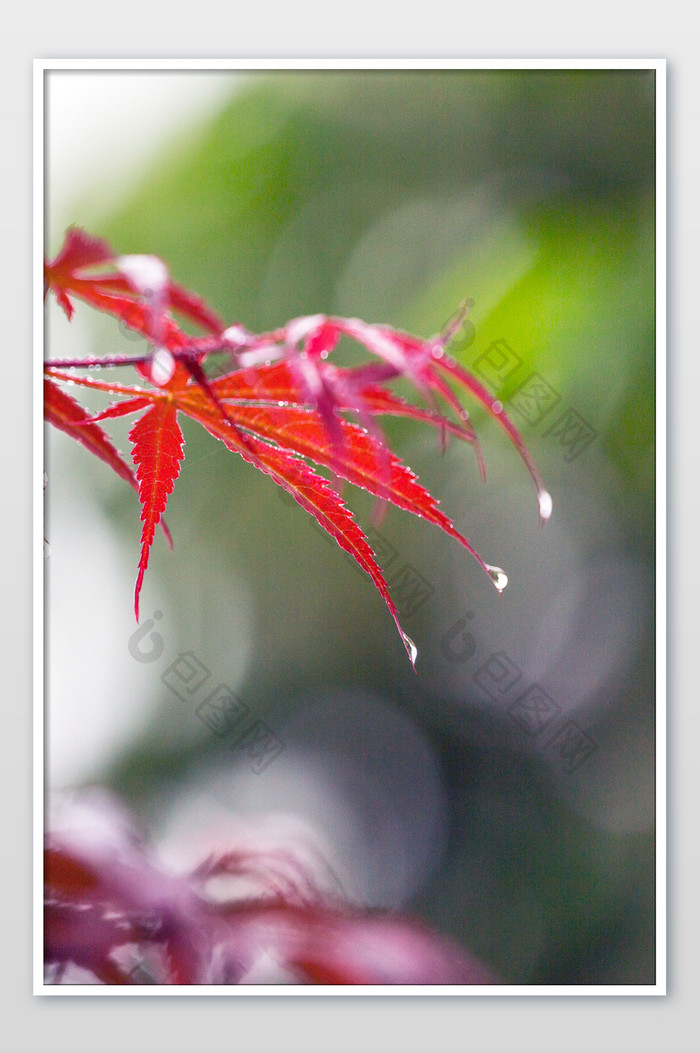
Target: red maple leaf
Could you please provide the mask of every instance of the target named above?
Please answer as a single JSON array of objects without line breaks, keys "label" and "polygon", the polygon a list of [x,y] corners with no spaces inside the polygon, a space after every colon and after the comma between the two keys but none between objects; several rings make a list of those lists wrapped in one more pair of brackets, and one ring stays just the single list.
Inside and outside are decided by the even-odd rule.
[{"label": "red maple leaf", "polygon": [[135,592],[135,611],[137,622],[139,615],[139,596],[156,527],[160,521],[179,472],[183,454],[184,439],[176,418],[177,414],[176,406],[171,398],[163,396],[140,417],[129,432],[129,438],[133,445],[133,459],[137,466],[138,493],[142,508],[141,518],[143,523],[141,556]]},{"label": "red maple leaf", "polygon": [[[143,526],[135,599],[137,620],[140,592],[153,539],[181,468],[184,442],[177,416],[186,415],[289,492],[371,577],[395,621],[411,661],[415,664],[416,648],[400,627],[397,611],[368,540],[337,491],[316,468],[330,469],[336,477],[367,490],[381,503],[392,504],[427,520],[464,545],[501,592],[508,580],[502,571],[486,563],[438,506],[438,502],[389,448],[375,418],[382,415],[402,416],[438,428],[444,444],[450,435],[472,444],[483,477],[484,461],[474,429],[450,382],[474,395],[505,431],[518,450],[535,482],[542,521],[550,517],[552,501],[518,432],[495,398],[447,353],[445,345],[454,329],[428,340],[357,320],[318,315],[295,319],[276,331],[255,335],[239,325],[224,327],[215,314],[197,297],[172,282],[162,261],[152,256],[117,257],[105,243],[71,227],[61,252],[46,268],[46,290],[52,290],[70,318],[73,311],[72,297],[79,297],[142,334],[152,345],[145,355],[47,363],[46,418],[86,446],[138,490]],[[66,373],[65,368],[134,364],[153,387],[143,389]],[[100,426],[105,420],[141,413],[130,432],[136,473],[122,459]],[[123,399],[92,417],[56,385],[57,380],[103,391]],[[360,342],[375,358],[350,370],[327,361],[342,335]],[[400,376],[411,380],[427,406],[412,405],[386,386]],[[172,310],[209,332],[207,336],[192,338],[173,320]],[[228,370],[216,378],[204,370],[212,356],[226,355]]]},{"label": "red maple leaf", "polygon": [[[52,983],[60,982],[63,970],[72,964],[90,971],[103,985],[132,985],[140,982],[135,975],[140,963],[150,982],[164,985],[237,984],[245,980],[262,955],[300,983],[344,985],[377,984],[500,984],[500,980],[470,953],[415,920],[383,912],[357,909],[338,891],[321,889],[316,872],[328,868],[321,858],[303,862],[304,854],[283,846],[264,847],[249,839],[207,858],[189,875],[169,872],[114,798],[94,792],[60,801],[48,823],[45,845],[44,955]],[[211,879],[237,878],[249,892],[226,899],[210,896]]]}]

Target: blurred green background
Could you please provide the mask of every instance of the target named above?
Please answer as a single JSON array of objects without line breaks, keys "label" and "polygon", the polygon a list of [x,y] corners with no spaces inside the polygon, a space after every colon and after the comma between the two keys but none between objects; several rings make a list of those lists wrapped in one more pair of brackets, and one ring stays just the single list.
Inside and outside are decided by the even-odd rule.
[{"label": "blurred green background", "polygon": [[[653,71],[445,71],[262,72],[231,80],[231,96],[172,136],[112,207],[98,188],[69,204],[53,200],[47,159],[48,210],[108,239],[119,253],[153,253],[166,260],[175,279],[202,295],[228,322],[266,331],[298,315],[329,312],[393,325],[426,337],[439,331],[466,296],[475,303],[452,351],[496,392],[522,432],[554,498],[553,519],[541,530],[531,480],[498,426],[469,404],[485,453],[488,480],[482,484],[470,449],[454,444],[443,454],[435,434],[405,422],[386,422],[386,435],[488,562],[505,567],[511,582],[501,598],[461,548],[427,524],[393,509],[373,537],[419,659],[414,675],[384,604],[372,584],[282,491],[185,421],[186,459],[167,513],[175,551],[157,538],[142,597],[142,618],[156,611],[163,654],[151,661],[135,661],[129,648],[139,529],[136,496],[63,435],[51,434],[47,447],[49,784],[100,783],[124,797],[172,856],[207,830],[263,829],[270,815],[290,817],[318,835],[348,897],[420,916],[476,953],[507,982],[522,984],[651,984],[655,980],[654,619],[655,497],[655,120]],[[198,720],[195,700],[179,701],[165,681],[182,653],[210,671],[206,691],[224,683],[275,733],[284,749],[257,775],[248,754]],[[81,315],[70,328],[52,308],[47,324],[48,354],[115,353],[139,346],[114,323]],[[370,527],[367,494],[346,492],[363,525]],[[493,372],[505,343],[512,372],[505,378]],[[546,401],[526,398],[533,371]],[[51,228],[48,252],[57,252],[62,231]],[[99,73],[89,73],[85,92],[99,91]]]}]

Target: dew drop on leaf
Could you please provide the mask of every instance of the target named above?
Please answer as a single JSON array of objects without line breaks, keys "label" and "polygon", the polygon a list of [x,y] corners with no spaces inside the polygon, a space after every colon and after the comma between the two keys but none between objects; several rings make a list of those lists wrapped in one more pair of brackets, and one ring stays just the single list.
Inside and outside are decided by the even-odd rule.
[{"label": "dew drop on leaf", "polygon": [[412,665],[415,665],[418,654],[418,650],[415,644],[407,634],[402,633],[404,643],[409,654]]},{"label": "dew drop on leaf", "polygon": [[508,586],[508,578],[505,572],[500,568],[496,566],[492,566],[487,564],[486,567],[489,574],[497,590],[501,592]]},{"label": "dew drop on leaf", "polygon": [[538,494],[539,509],[541,521],[545,522],[549,519],[552,513],[553,503],[552,498],[549,492],[545,490],[541,490]]}]

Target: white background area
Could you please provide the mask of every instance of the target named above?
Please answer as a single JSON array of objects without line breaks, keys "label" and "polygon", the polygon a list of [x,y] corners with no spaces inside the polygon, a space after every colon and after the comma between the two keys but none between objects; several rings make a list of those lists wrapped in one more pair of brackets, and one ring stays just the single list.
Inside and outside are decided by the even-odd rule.
[{"label": "white background area", "polygon": [[51,72],[48,96],[45,149],[51,168],[51,204],[59,203],[51,216],[50,234],[59,242],[65,227],[71,221],[70,204],[89,196],[97,220],[102,199],[105,212],[112,212],[119,200],[128,198],[144,167],[177,128],[179,134],[196,125],[201,118],[231,94],[240,76],[234,73],[224,76],[209,72],[160,73],[133,71],[103,72],[97,77],[77,71],[65,70]]}]

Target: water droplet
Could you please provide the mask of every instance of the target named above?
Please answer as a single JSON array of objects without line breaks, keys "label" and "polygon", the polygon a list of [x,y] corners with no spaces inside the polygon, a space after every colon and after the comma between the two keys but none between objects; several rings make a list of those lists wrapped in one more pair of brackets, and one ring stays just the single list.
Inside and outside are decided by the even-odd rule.
[{"label": "water droplet", "polygon": [[546,522],[552,514],[553,504],[552,498],[548,491],[543,490],[538,493],[539,508],[540,516],[543,522]]},{"label": "water droplet", "polygon": [[100,371],[101,369],[101,364],[95,364],[94,367],[95,371]]},{"label": "water droplet", "polygon": [[492,405],[492,410],[494,414],[499,414],[503,412],[503,403],[499,400],[495,400]]},{"label": "water droplet", "polygon": [[328,358],[328,354],[329,354],[328,350],[325,349],[320,352],[320,358],[324,360]]},{"label": "water droplet", "polygon": [[508,578],[505,572],[500,568],[496,566],[486,565],[486,568],[497,590],[501,592],[505,589],[508,584]]},{"label": "water droplet", "polygon": [[418,650],[415,644],[407,634],[402,633],[404,643],[412,664],[415,666],[418,654]]},{"label": "water droplet", "polygon": [[436,359],[441,359],[444,355],[444,348],[440,345],[435,345],[432,350],[432,357]]},{"label": "water droplet", "polygon": [[283,407],[285,406],[285,402],[281,400],[279,400],[277,404],[278,404],[278,407]]}]

